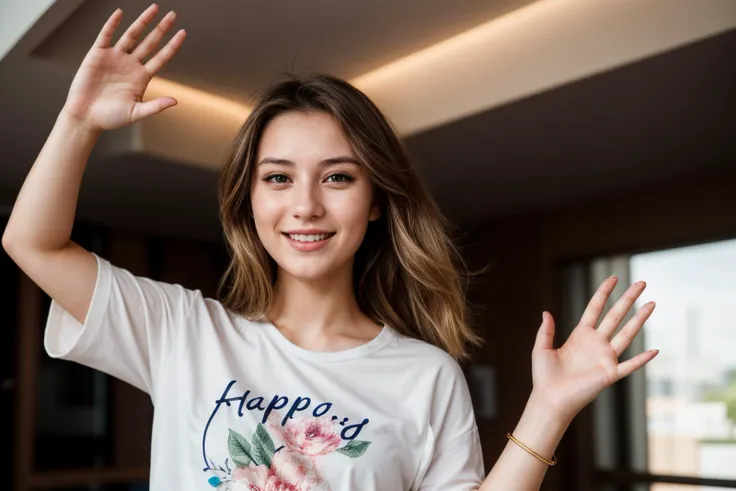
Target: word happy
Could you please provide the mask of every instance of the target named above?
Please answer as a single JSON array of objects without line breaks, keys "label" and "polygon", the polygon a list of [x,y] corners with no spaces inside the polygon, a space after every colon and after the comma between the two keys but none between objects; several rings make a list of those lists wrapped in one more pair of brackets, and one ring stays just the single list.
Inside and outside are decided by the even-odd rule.
[{"label": "word happy", "polygon": [[[259,396],[251,397],[251,391],[247,390],[240,396],[229,396],[231,388],[235,385],[236,381],[232,380],[228,384],[220,398],[216,401],[216,405],[210,418],[210,422],[223,405],[230,407],[234,404],[238,404],[237,415],[243,417],[243,411],[263,411],[261,423],[265,424],[272,411],[288,408],[281,422],[282,427],[296,414],[306,411],[310,408],[312,401],[310,397],[296,397],[290,404],[290,399],[285,396],[274,395],[267,404],[264,397]],[[354,440],[369,421],[367,417],[360,423],[349,425],[344,424],[350,419],[346,417],[339,423],[343,428],[340,435],[343,440]],[[332,407],[332,402],[324,402],[315,406],[311,411],[312,417],[321,417],[326,415]],[[332,420],[339,420],[338,416],[333,415]]]}]

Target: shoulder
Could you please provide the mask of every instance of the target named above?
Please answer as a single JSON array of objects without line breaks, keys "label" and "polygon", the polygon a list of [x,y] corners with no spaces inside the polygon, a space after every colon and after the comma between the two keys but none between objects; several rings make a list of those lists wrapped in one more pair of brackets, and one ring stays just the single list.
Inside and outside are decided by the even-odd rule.
[{"label": "shoulder", "polygon": [[427,373],[433,373],[441,375],[445,378],[464,378],[463,370],[457,360],[444,350],[428,342],[399,333],[395,331],[395,340],[394,347],[400,353],[406,364],[423,370]]},{"label": "shoulder", "polygon": [[407,392],[409,400],[422,402],[413,404],[414,408],[419,407],[423,417],[434,433],[437,439],[436,444],[437,448],[444,448],[457,437],[470,434],[476,426],[472,401],[467,380],[461,366],[456,359],[440,348],[424,341],[398,334],[396,346],[400,351],[396,351],[396,358],[402,358],[402,375],[411,379],[410,388]]},{"label": "shoulder", "polygon": [[187,327],[186,331],[193,336],[200,337],[198,341],[202,341],[206,338],[211,338],[215,342],[224,342],[229,333],[242,332],[240,331],[248,332],[252,330],[248,329],[243,329],[242,326],[245,320],[242,316],[228,309],[220,300],[206,296],[200,290],[196,290],[192,298],[190,309],[186,321]]}]

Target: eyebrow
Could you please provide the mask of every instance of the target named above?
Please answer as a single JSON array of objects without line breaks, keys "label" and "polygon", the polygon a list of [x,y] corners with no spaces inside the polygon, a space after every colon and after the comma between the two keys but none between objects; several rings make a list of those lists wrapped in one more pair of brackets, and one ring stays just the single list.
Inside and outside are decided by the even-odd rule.
[{"label": "eyebrow", "polygon": [[[357,165],[361,165],[357,159],[347,156],[340,156],[332,158],[326,159],[321,162],[321,165],[326,166],[334,165],[344,163],[351,163]],[[271,157],[266,157],[260,161],[257,165],[266,164],[279,164],[283,165],[294,166],[295,164],[294,162],[287,159],[282,159]]]}]

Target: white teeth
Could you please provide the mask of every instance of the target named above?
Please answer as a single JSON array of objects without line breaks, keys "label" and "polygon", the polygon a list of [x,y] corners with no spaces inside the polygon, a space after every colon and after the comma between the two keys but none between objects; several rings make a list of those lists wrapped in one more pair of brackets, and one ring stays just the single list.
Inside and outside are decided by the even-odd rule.
[{"label": "white teeth", "polygon": [[310,242],[327,239],[331,234],[327,234],[310,235],[294,234],[289,234],[289,237],[294,240],[302,242]]}]

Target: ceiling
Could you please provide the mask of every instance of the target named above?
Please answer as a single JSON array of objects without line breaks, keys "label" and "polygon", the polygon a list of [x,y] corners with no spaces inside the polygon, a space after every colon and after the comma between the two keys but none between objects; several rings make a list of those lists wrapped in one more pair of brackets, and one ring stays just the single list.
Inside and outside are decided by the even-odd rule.
[{"label": "ceiling", "polygon": [[[314,0],[307,2],[298,0],[256,1],[209,0],[205,3],[197,0],[158,0],[160,17],[171,8],[177,12],[177,27],[185,27],[188,33],[186,48],[177,53],[176,62],[167,66],[164,75],[167,79],[233,100],[247,103],[252,94],[280,77],[284,71],[306,72],[316,69],[352,79],[390,62],[474,27],[480,23],[531,3],[534,0],[370,0],[354,1]],[[95,0],[82,3],[67,20],[35,49],[32,56],[51,60],[75,71],[103,23],[121,2],[109,0]],[[129,22],[152,3],[148,0],[126,0],[123,6],[125,15],[123,23]]]},{"label": "ceiling", "polygon": [[[447,94],[461,99],[443,98],[445,106],[464,107],[462,115],[448,113],[423,127],[421,111],[411,114],[414,131],[404,132],[404,141],[426,176],[432,190],[446,214],[459,224],[467,225],[508,215],[574,204],[693,175],[722,170],[736,162],[736,95],[736,9],[721,1],[723,15],[682,13],[681,17],[705,28],[683,37],[690,25],[679,26],[653,50],[640,47],[656,35],[644,31],[637,43],[615,36],[613,46],[628,49],[628,62],[612,56],[608,68],[598,65],[584,76],[560,61],[538,73],[528,69],[544,63],[523,57],[494,69],[495,76],[521,88],[536,73],[527,93],[492,93],[494,103],[470,98],[460,90],[421,86],[413,90],[437,91],[437,100]],[[531,0],[488,0],[314,1],[247,2],[178,0],[159,2],[162,13],[174,5],[188,36],[183,48],[160,75],[168,80],[240,103],[247,103],[255,92],[287,71],[302,73],[324,71],[351,80],[495,19],[505,19],[536,7]],[[8,212],[64,101],[72,76],[103,22],[118,5],[109,0],[34,0],[39,12],[14,12],[30,19],[0,62],[0,213]],[[216,198],[217,169],[183,163],[175,154],[146,152],[123,146],[116,154],[94,153],[84,177],[77,218],[120,227],[210,240],[220,238]],[[587,55],[599,60],[609,55],[592,47],[606,45],[602,35],[570,29],[553,37],[577,36],[581,60]],[[383,90],[375,93],[390,118],[403,109],[390,105],[397,98]],[[125,0],[126,23],[149,5],[147,1]],[[484,80],[468,80],[481,73],[458,66],[452,78],[483,85]],[[565,83],[558,74],[545,85],[538,80],[562,66],[569,77]],[[511,53],[521,42],[493,45],[498,52]],[[0,17],[10,15],[2,5]],[[541,60],[553,59],[539,51]]]},{"label": "ceiling", "polygon": [[457,218],[465,222],[483,221],[490,209],[497,216],[568,206],[703,174],[713,174],[736,167],[736,29],[724,34],[503,106],[409,138],[407,144],[414,157],[423,164],[435,196]]}]

